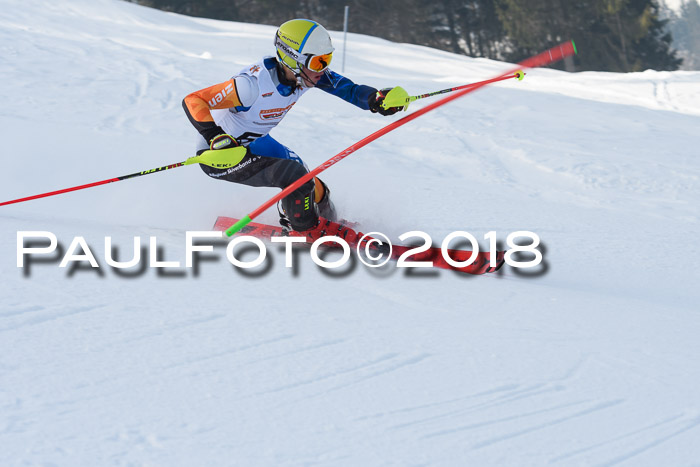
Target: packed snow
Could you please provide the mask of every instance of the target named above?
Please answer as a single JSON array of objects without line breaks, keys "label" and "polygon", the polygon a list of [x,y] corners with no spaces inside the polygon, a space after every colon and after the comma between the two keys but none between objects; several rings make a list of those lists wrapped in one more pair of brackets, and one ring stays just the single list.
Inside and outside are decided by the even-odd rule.
[{"label": "packed snow", "polygon": [[[394,239],[411,230],[426,231],[437,244],[452,231],[466,230],[482,241],[493,230],[503,243],[509,233],[528,229],[541,237],[545,263],[531,270],[506,267],[499,273],[476,277],[443,270],[399,270],[394,263],[376,271],[353,262],[337,271],[319,268],[300,250],[293,269],[284,268],[284,253],[270,245],[266,267],[249,272],[233,267],[226,259],[223,240],[194,268],[185,268],[185,231],[209,231],[218,215],[241,217],[277,193],[276,189],[247,187],[210,179],[197,167],[182,168],[0,208],[0,465],[348,465],[696,465],[700,456],[700,293],[698,272],[700,223],[700,72],[573,73],[533,68],[522,82],[510,80],[486,87],[424,115],[363,148],[323,173],[342,216]],[[115,177],[183,161],[193,154],[197,136],[180,103],[188,93],[225,80],[264,55],[272,55],[275,27],[185,17],[114,0],[6,0],[0,14],[2,160],[0,202]],[[344,74],[356,82],[380,88],[399,85],[415,95],[494,77],[514,66],[349,33]],[[313,167],[403,115],[385,117],[365,112],[319,90],[307,93],[272,134]],[[54,232],[61,250],[17,268],[17,234],[22,231]],[[144,269],[119,271],[106,265],[104,239],[110,236],[123,262],[134,256],[134,236],[141,239]],[[75,237],[83,237],[101,267],[78,260],[61,269],[58,265]],[[161,261],[181,262],[180,267],[147,268],[149,237],[156,237]],[[342,32],[332,32],[338,65],[342,60]],[[409,113],[437,99],[413,102]],[[274,208],[260,220],[276,223]]]}]

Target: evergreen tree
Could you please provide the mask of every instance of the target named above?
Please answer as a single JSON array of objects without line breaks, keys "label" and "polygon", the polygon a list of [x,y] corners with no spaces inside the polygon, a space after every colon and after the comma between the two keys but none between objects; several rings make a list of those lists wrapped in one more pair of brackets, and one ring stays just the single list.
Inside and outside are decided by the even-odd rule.
[{"label": "evergreen tree", "polygon": [[[660,20],[657,0],[514,0],[440,0],[433,2],[418,0],[302,0],[281,2],[277,0],[131,0],[142,4],[189,15],[236,21],[276,25],[296,17],[315,19],[331,30],[341,30],[343,26],[343,11],[346,4],[350,7],[349,31],[376,36],[397,42],[419,44],[472,56],[519,61],[567,40],[574,39],[582,52],[575,59],[576,69],[627,72],[647,69],[676,70],[682,61],[671,48],[671,36],[666,30],[666,20]],[[683,37],[688,48],[697,46],[699,28],[685,28]],[[692,0],[683,8],[688,18],[700,16],[700,7]],[[569,60],[567,68],[573,70],[573,62]]]},{"label": "evergreen tree", "polygon": [[679,54],[684,60],[682,69],[691,70],[700,70],[700,6],[696,0],[689,0],[683,3],[679,17],[670,12],[669,28],[674,39],[673,45],[679,50]]},{"label": "evergreen tree", "polygon": [[458,23],[460,27],[460,35],[464,43],[467,55],[478,57],[500,58],[500,45],[503,40],[504,32],[497,14],[495,2],[491,0],[461,0],[456,11],[458,15]]},{"label": "evergreen tree", "polygon": [[659,7],[655,0],[607,0],[602,2],[605,9],[604,19],[613,36],[612,41],[623,65],[619,71],[640,71],[650,68],[658,70],[676,70],[682,62],[671,48],[672,37],[666,30],[667,20],[659,19]]},{"label": "evergreen tree", "polygon": [[569,39],[574,39],[583,51],[576,59],[578,68],[584,70],[600,70],[622,72],[639,71],[649,68],[664,70],[675,70],[682,62],[670,48],[671,36],[665,29],[666,22],[658,18],[658,6],[655,0],[586,0],[572,4],[559,0],[498,0],[497,9],[505,30],[511,50],[507,58],[517,61]]}]

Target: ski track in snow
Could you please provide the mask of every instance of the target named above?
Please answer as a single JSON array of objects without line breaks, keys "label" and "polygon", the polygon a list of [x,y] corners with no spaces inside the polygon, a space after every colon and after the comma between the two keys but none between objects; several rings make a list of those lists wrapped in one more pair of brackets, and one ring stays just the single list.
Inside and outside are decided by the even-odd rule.
[{"label": "ski track in snow", "polygon": [[[121,275],[106,267],[103,238],[111,235],[121,257],[130,258],[135,235],[147,249],[147,237],[156,236],[165,260],[184,262],[185,230],[208,230],[218,215],[242,216],[277,192],[214,181],[190,167],[0,209],[0,465],[599,465],[692,465],[700,456],[696,439],[700,433],[698,275],[700,168],[697,157],[700,104],[699,72],[573,73],[537,68],[521,82],[501,82],[446,105],[377,140],[323,174],[342,216],[395,239],[406,231],[425,230],[437,245],[450,231],[467,230],[480,239],[494,229],[502,242],[510,231],[531,230],[542,238],[545,262],[536,272],[508,269],[479,278],[446,271],[371,270],[358,266],[338,278],[318,268],[302,253],[294,270],[285,269],[281,251],[269,248],[270,270],[256,277],[231,268],[220,245],[217,255],[194,270],[134,271]],[[190,156],[197,136],[182,111],[181,99],[190,92],[224,80],[271,50],[275,27],[183,17],[115,0],[73,0],[67,3],[10,0],[0,12],[0,63],[4,154],[0,185],[3,201],[170,164]],[[397,85],[418,94],[489,78],[512,66],[349,33],[346,76],[378,88]],[[309,91],[273,134],[313,167],[395,119],[369,114],[318,91]],[[16,267],[16,231],[52,231],[64,251],[74,236],[83,236],[102,268],[58,268],[59,254],[22,270]],[[343,33],[332,32],[340,61]],[[275,223],[272,211],[260,220]]]}]

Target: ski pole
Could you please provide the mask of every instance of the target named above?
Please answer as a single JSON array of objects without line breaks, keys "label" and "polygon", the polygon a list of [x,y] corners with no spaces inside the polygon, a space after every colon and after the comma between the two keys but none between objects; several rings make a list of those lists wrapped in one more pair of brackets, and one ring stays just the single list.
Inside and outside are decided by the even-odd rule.
[{"label": "ski pole", "polygon": [[191,157],[184,161],[148,170],[78,186],[17,199],[0,203],[0,206],[12,204],[84,189],[109,183],[116,182],[136,177],[155,173],[174,168],[198,163],[217,168],[229,168],[235,166],[242,160],[246,153],[246,148],[242,147],[231,148],[218,150],[206,150],[202,154]]},{"label": "ski pole", "polygon": [[407,92],[402,88],[398,86],[389,91],[385,97],[381,105],[385,109],[393,107],[404,107],[404,111],[406,111],[410,102],[420,99],[476,86],[482,86],[488,84],[513,78],[523,81],[525,74],[521,69],[505,76],[500,76],[495,78],[445,89],[415,96],[409,96]]},{"label": "ski pole", "polygon": [[[230,237],[239,231],[266,210],[290,194],[302,185],[330,167],[364,146],[399,127],[438,107],[487,85],[492,80],[488,80],[460,90],[422,108],[417,111],[391,123],[352,145],[329,159],[288,186],[275,196],[241,219],[226,230],[226,235]],[[494,79],[505,77],[512,77],[514,73],[522,68],[534,68],[552,63],[577,53],[574,42],[570,41],[556,46],[544,52],[520,62],[518,68],[500,75]]]}]

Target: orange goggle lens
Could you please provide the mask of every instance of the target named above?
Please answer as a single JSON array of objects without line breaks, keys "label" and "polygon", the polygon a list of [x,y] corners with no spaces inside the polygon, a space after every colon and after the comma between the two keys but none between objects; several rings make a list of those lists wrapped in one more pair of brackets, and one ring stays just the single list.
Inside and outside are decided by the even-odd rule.
[{"label": "orange goggle lens", "polygon": [[307,62],[305,66],[310,70],[316,72],[320,72],[325,70],[329,66],[332,59],[332,53],[327,54],[308,56]]}]

